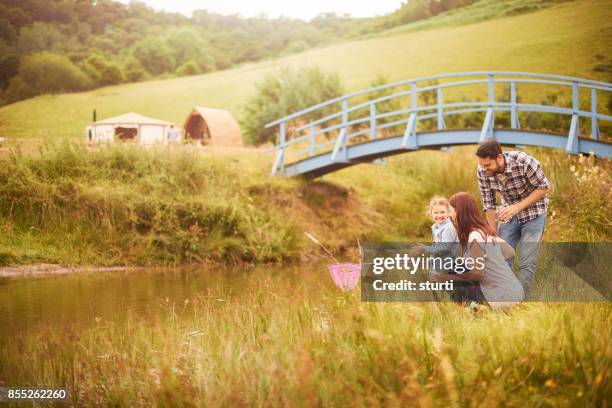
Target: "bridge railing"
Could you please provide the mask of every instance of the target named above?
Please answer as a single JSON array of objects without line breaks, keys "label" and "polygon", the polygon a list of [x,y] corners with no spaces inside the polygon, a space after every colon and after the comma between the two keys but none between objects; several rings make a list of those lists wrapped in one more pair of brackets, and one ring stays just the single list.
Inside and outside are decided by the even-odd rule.
[{"label": "bridge railing", "polygon": [[[577,153],[577,142],[582,118],[590,120],[590,138],[600,140],[600,121],[612,121],[612,115],[602,113],[600,108],[607,101],[609,107],[612,96],[612,84],[603,82],[565,76],[519,72],[479,72],[452,73],[412,79],[378,86],[350,93],[321,103],[291,114],[267,124],[265,128],[278,127],[279,143],[274,148],[278,153],[272,169],[272,174],[283,173],[288,159],[298,160],[304,157],[309,157],[331,150],[332,160],[341,160],[342,149],[353,143],[392,135],[396,137],[398,131],[403,132],[402,147],[417,148],[416,132],[419,127],[429,130],[453,128],[447,126],[453,116],[478,113],[483,116],[481,126],[481,140],[494,134],[496,112],[505,112],[508,117],[503,120],[511,129],[521,129],[519,113],[532,112],[567,116],[569,128],[566,150],[571,153]],[[527,97],[538,92],[530,87],[542,88],[552,90],[561,88],[567,90],[568,106],[549,104],[523,102],[519,94],[520,88]],[[477,96],[466,99],[466,91],[476,92]],[[449,101],[453,97],[461,97],[460,101]],[[479,100],[481,95],[486,95],[486,101]],[[500,86],[502,90],[501,99],[499,94]],[[563,97],[556,100],[563,103]]]}]

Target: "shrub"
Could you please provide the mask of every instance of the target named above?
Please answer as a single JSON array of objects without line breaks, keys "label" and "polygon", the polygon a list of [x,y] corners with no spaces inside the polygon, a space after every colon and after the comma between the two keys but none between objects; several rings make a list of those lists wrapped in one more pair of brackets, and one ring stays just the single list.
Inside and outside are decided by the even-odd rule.
[{"label": "shrub", "polygon": [[0,89],[5,89],[9,82],[10,78],[14,77],[18,73],[19,61],[19,57],[15,54],[4,55],[0,56]]},{"label": "shrub", "polygon": [[7,93],[9,101],[13,101],[27,98],[41,94],[83,90],[91,87],[91,80],[84,74],[82,70],[72,63],[67,57],[46,52],[42,52],[25,57],[21,62],[17,76],[11,79]]},{"label": "shrub", "polygon": [[196,75],[200,73],[200,70],[198,66],[195,62],[191,61],[187,61],[179,67],[176,71],[177,75],[183,76]]},{"label": "shrub", "polygon": [[[255,85],[256,93],[251,97],[243,108],[244,115],[241,121],[243,128],[246,143],[256,145],[272,142],[276,142],[275,129],[265,129],[264,125],[274,120],[307,107],[342,95],[343,87],[337,74],[326,72],[315,66],[308,66],[295,69],[287,68],[268,75]],[[325,110],[321,110],[318,116],[322,116],[326,114]],[[311,119],[316,119],[318,115],[313,115]]]},{"label": "shrub", "polygon": [[123,71],[128,82],[133,82],[140,81],[146,78],[147,73],[142,65],[139,60],[133,57],[129,57],[124,64]]},{"label": "shrub", "polygon": [[124,82],[125,78],[121,69],[117,64],[108,60],[104,55],[96,51],[89,55],[86,62],[86,69],[90,77],[96,81],[99,85],[110,85]]}]

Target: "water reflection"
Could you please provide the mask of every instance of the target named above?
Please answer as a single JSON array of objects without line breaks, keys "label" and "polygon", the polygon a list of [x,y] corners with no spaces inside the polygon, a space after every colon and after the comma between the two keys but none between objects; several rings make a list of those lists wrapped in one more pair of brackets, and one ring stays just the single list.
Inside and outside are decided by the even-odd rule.
[{"label": "water reflection", "polygon": [[119,317],[127,312],[148,318],[172,309],[180,314],[184,308],[185,300],[201,295],[210,296],[223,301],[225,297],[239,298],[248,289],[251,282],[263,276],[292,282],[293,286],[310,285],[315,282],[331,289],[332,285],[324,264],[313,265],[277,266],[263,266],[244,268],[159,269],[104,273],[92,273],[34,279],[5,280],[0,282],[0,338],[5,338],[13,333],[35,329],[38,324],[61,325],[68,323],[91,324],[96,319],[111,319]]}]

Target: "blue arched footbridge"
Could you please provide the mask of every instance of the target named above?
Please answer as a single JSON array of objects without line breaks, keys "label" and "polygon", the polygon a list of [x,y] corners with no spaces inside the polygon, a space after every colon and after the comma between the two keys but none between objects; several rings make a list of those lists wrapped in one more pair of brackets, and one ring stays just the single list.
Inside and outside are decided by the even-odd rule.
[{"label": "blue arched footbridge", "polygon": [[316,177],[360,163],[370,162],[388,156],[421,149],[446,149],[456,145],[477,144],[487,138],[494,138],[506,146],[538,146],[565,150],[569,154],[593,154],[607,158],[612,157],[612,145],[606,135],[612,127],[612,84],[603,82],[566,76],[520,72],[461,72],[412,79],[369,88],[326,101],[267,124],[265,128],[278,127],[278,144],[272,149],[278,152],[272,168],[272,175],[298,175]]}]

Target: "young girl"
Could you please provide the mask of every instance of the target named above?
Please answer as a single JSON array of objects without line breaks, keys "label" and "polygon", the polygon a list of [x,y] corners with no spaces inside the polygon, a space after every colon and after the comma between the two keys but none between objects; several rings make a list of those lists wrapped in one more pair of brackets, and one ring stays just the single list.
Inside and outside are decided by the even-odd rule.
[{"label": "young girl", "polygon": [[[415,248],[415,253],[419,254],[423,253],[429,256],[445,258],[449,257],[457,259],[458,253],[458,249],[459,241],[455,227],[450,216],[451,207],[449,201],[443,197],[436,196],[431,199],[429,206],[429,215],[434,223],[432,226],[432,245],[428,246],[420,245]],[[461,303],[468,303],[473,302],[484,303],[484,299],[477,282],[461,281],[454,282],[454,289],[451,293],[451,298],[454,302]],[[455,276],[466,271],[462,268],[453,269],[452,264],[443,261],[443,265],[449,265],[449,268],[438,270],[429,270],[430,276],[434,276],[442,274],[449,276]]]},{"label": "young girl", "polygon": [[[445,197],[435,196],[430,201],[428,211],[430,217],[434,223],[432,225],[432,240],[433,242],[431,246],[417,245],[412,252],[414,254],[424,254],[439,257],[456,257],[457,253],[457,234],[454,226],[450,218],[450,206],[449,202]],[[437,272],[431,271],[433,275]],[[444,272],[453,272],[450,270]]]},{"label": "young girl", "polygon": [[478,282],[485,300],[493,307],[504,307],[513,305],[523,300],[524,296],[523,287],[505,260],[514,256],[514,249],[503,240],[498,237],[496,233],[483,218],[475,200],[469,193],[461,192],[452,196],[449,201],[450,205],[450,215],[456,228],[459,241],[464,249],[466,257],[485,259],[481,268],[476,268],[469,272],[459,275],[446,274],[434,276],[432,280],[441,282],[449,280],[458,281],[469,281]]}]

